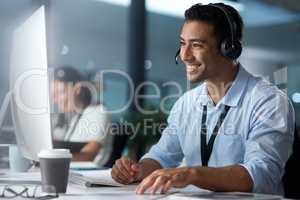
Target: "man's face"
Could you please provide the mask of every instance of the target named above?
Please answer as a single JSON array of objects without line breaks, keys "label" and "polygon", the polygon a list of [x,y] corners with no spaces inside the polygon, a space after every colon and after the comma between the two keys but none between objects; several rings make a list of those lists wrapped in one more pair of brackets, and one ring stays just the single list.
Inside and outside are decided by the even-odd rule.
[{"label": "man's face", "polygon": [[184,24],[182,29],[180,43],[181,43],[180,56],[182,60],[186,65],[186,69],[187,79],[192,82],[196,82],[215,78],[220,72],[219,62],[225,58],[220,54],[218,47],[218,43],[214,31],[213,26],[207,23],[199,21],[186,21]]}]

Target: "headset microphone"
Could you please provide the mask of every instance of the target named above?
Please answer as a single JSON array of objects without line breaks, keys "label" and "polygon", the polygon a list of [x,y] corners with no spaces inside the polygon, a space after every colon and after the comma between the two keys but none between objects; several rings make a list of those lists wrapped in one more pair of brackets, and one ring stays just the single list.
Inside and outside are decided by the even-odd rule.
[{"label": "headset microphone", "polygon": [[178,60],[180,52],[180,49],[178,49],[175,56],[175,62],[177,66],[178,64]]}]

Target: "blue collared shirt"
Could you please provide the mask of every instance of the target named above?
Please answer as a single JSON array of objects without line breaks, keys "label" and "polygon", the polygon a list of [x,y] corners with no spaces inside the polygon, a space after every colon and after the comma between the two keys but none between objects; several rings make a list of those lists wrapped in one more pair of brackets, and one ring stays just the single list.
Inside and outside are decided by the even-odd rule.
[{"label": "blue collared shirt", "polygon": [[250,74],[240,65],[239,71],[232,85],[219,103],[215,105],[208,94],[206,84],[205,83],[185,93],[174,105],[170,113],[168,120],[168,126],[164,131],[160,140],[142,159],[149,158],[156,160],[165,168],[178,167],[185,157],[187,166],[201,166],[201,139],[200,134],[203,105],[207,105],[207,139],[208,141],[220,115],[226,105],[230,106],[230,109],[218,132],[208,164],[211,167],[221,167],[238,164],[246,168],[252,178],[254,185],[253,192],[262,193],[279,194],[283,194],[283,189],[281,180],[284,172],[285,164],[292,151],[294,128],[295,121],[293,108],[286,94],[273,85],[266,81]]}]

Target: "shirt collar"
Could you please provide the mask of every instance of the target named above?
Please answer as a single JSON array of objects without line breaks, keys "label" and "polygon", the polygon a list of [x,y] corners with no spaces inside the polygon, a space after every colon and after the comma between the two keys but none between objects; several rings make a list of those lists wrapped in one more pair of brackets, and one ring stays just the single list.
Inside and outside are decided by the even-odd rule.
[{"label": "shirt collar", "polygon": [[203,106],[204,105],[208,105],[206,104],[212,103],[212,101],[209,95],[208,96],[207,86],[206,82],[202,82],[204,83],[200,86],[202,86],[199,93],[199,99],[198,99],[201,105]]},{"label": "shirt collar", "polygon": [[[227,105],[231,107],[236,107],[244,96],[244,92],[246,88],[248,81],[249,77],[249,73],[240,65],[239,66],[239,71],[232,85],[229,89],[225,95],[218,104],[217,107],[222,104]],[[201,105],[213,104],[212,100],[208,94],[206,83],[207,82],[204,82],[199,93],[199,100]]]}]

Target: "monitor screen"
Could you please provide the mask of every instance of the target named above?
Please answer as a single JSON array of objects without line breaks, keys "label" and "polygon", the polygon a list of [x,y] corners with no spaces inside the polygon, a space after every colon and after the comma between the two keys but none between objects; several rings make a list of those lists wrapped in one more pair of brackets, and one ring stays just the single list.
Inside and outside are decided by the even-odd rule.
[{"label": "monitor screen", "polygon": [[12,47],[10,61],[10,90],[12,94],[11,99],[11,107],[14,125],[17,144],[24,157],[33,160],[38,161],[37,155],[41,149],[47,149],[52,148],[51,126],[50,115],[49,90],[49,84],[47,68],[47,57],[46,34],[45,7],[43,6],[37,10],[23,23],[17,27],[13,34],[12,41]]}]

